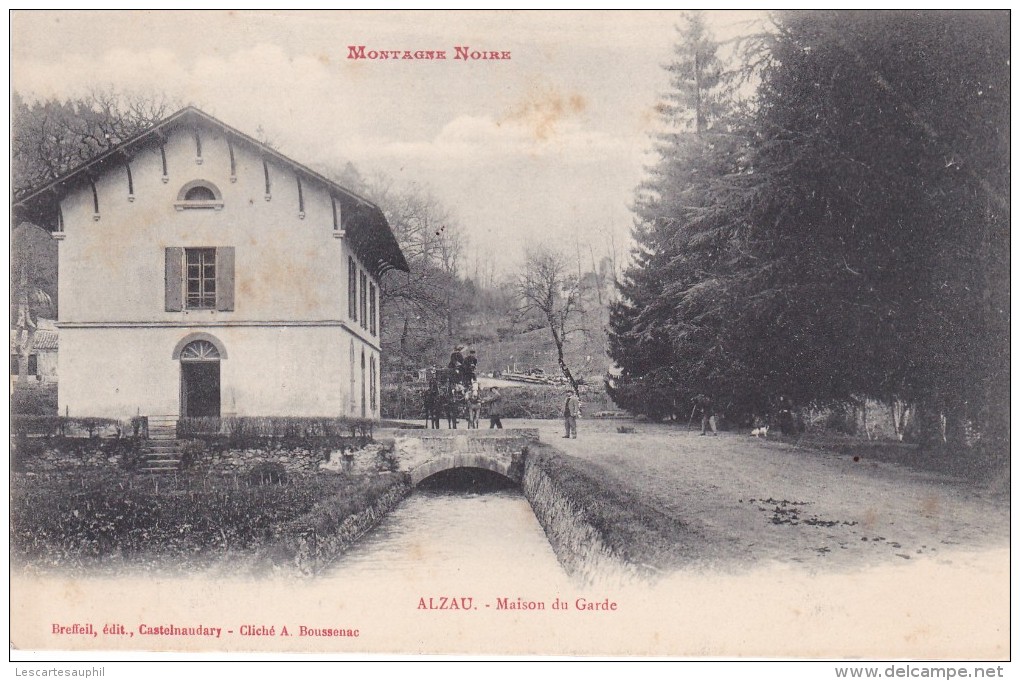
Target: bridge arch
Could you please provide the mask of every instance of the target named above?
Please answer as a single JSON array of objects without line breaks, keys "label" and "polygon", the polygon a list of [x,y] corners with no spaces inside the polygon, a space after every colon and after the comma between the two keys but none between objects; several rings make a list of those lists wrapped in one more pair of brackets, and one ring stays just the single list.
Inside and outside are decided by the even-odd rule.
[{"label": "bridge arch", "polygon": [[441,456],[431,459],[409,471],[412,486],[416,487],[425,479],[437,473],[447,470],[458,468],[477,468],[489,470],[505,477],[515,483],[521,483],[520,470],[512,470],[512,462],[507,458],[502,459],[479,453],[460,453],[452,455]]}]

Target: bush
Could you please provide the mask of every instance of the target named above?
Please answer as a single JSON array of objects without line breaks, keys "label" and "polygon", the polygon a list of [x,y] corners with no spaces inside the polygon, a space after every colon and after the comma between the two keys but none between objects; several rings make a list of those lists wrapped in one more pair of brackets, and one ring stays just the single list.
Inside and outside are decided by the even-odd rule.
[{"label": "bush", "polygon": [[375,422],[369,419],[341,417],[253,417],[199,418],[181,418],[177,425],[177,436],[182,439],[200,436],[225,436],[230,444],[239,446],[256,440],[291,441],[311,439],[333,439],[347,437],[371,438]]},{"label": "bush", "polygon": [[107,472],[87,472],[82,474],[46,473],[29,476],[16,474],[11,486],[10,519],[10,549],[12,561],[40,569],[71,571],[100,568],[120,571],[127,562],[134,568],[161,570],[171,566],[177,570],[205,566],[226,558],[235,569],[238,559],[249,558],[312,525],[323,534],[342,523],[347,515],[370,508],[377,499],[404,482],[404,477],[391,474],[351,478],[331,475],[294,475],[286,484],[264,485],[233,476],[180,475],[150,478]]},{"label": "bush", "polygon": [[181,455],[181,468],[186,469],[190,468],[200,461],[204,456],[206,452],[206,444],[201,440],[189,440],[184,442],[180,449]]},{"label": "bush", "polygon": [[11,399],[12,413],[38,416],[58,414],[57,389],[56,384],[32,384],[20,383],[15,386]]},{"label": "bush", "polygon": [[19,435],[32,435],[50,437],[59,434],[63,434],[66,418],[54,415],[36,415],[14,414],[12,418],[11,427],[13,432]]},{"label": "bush", "polygon": [[278,462],[263,462],[254,466],[249,472],[247,476],[249,485],[253,486],[276,485],[284,485],[288,483],[288,478],[287,473],[283,465]]},{"label": "bush", "polygon": [[120,438],[124,433],[134,429],[126,423],[116,419],[96,417],[65,417],[53,415],[44,416],[16,414],[12,418],[12,431],[18,434],[49,437],[60,435],[71,437],[86,435],[90,438],[98,437],[105,431],[112,431],[115,437]]}]

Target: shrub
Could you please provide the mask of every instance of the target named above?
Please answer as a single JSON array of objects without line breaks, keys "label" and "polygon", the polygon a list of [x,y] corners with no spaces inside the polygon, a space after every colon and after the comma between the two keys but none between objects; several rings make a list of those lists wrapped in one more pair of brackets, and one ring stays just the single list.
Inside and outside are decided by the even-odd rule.
[{"label": "shrub", "polygon": [[273,442],[346,438],[371,438],[375,422],[369,419],[341,417],[247,417],[206,418],[183,418],[178,421],[177,430],[178,438],[211,437],[224,436],[231,446],[242,448],[269,440]]},{"label": "shrub", "polygon": [[64,432],[66,418],[55,415],[36,415],[14,414],[11,425],[13,432],[19,435],[32,435],[50,437]]},{"label": "shrub", "polygon": [[378,453],[378,467],[380,471],[387,472],[398,472],[400,462],[396,455],[394,446],[391,445],[381,449]]},{"label": "shrub", "polygon": [[188,440],[184,442],[180,449],[181,457],[181,468],[186,469],[192,467],[203,458],[206,452],[206,446],[204,441],[195,439],[197,440]]},{"label": "shrub", "polygon": [[277,485],[284,485],[288,483],[288,478],[287,473],[283,465],[278,462],[262,462],[254,466],[249,472],[247,476],[248,484],[252,486]]},{"label": "shrub", "polygon": [[34,384],[18,383],[15,387],[11,399],[11,407],[13,412],[18,414],[42,416],[58,414],[57,389],[56,384]]}]

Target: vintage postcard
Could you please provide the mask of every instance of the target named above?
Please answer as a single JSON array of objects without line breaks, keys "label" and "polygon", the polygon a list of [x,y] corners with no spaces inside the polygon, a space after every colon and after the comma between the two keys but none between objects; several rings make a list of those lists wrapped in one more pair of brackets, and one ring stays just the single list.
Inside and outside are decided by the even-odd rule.
[{"label": "vintage postcard", "polygon": [[15,11],[11,14],[10,647],[12,660],[136,652],[631,658],[958,661],[975,676],[1010,658],[1009,273],[1009,13],[682,11]]}]

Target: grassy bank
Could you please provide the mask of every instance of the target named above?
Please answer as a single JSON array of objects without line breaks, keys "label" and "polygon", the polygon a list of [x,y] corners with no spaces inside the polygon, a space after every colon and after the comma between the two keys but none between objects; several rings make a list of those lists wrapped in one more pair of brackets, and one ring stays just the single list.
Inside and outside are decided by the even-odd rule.
[{"label": "grassy bank", "polygon": [[633,565],[663,570],[675,569],[696,555],[697,543],[700,539],[694,530],[650,505],[646,497],[615,479],[601,465],[568,455],[545,445],[529,446],[528,465],[537,467],[550,479],[556,491],[571,507],[579,520],[593,528],[601,542],[618,558]]},{"label": "grassy bank", "polygon": [[293,559],[294,551],[279,548],[314,528],[320,535],[330,533],[324,521],[338,525],[346,518],[377,507],[379,500],[407,485],[404,476],[394,473],[360,476],[316,475],[290,476],[285,484],[261,484],[262,480],[238,476],[184,476],[143,478],[106,471],[77,474],[14,474],[11,487],[11,559],[13,564],[37,571],[85,571],[112,572],[124,569],[151,571],[189,571],[208,568],[228,559],[234,567],[256,571],[274,567],[273,559]]}]

